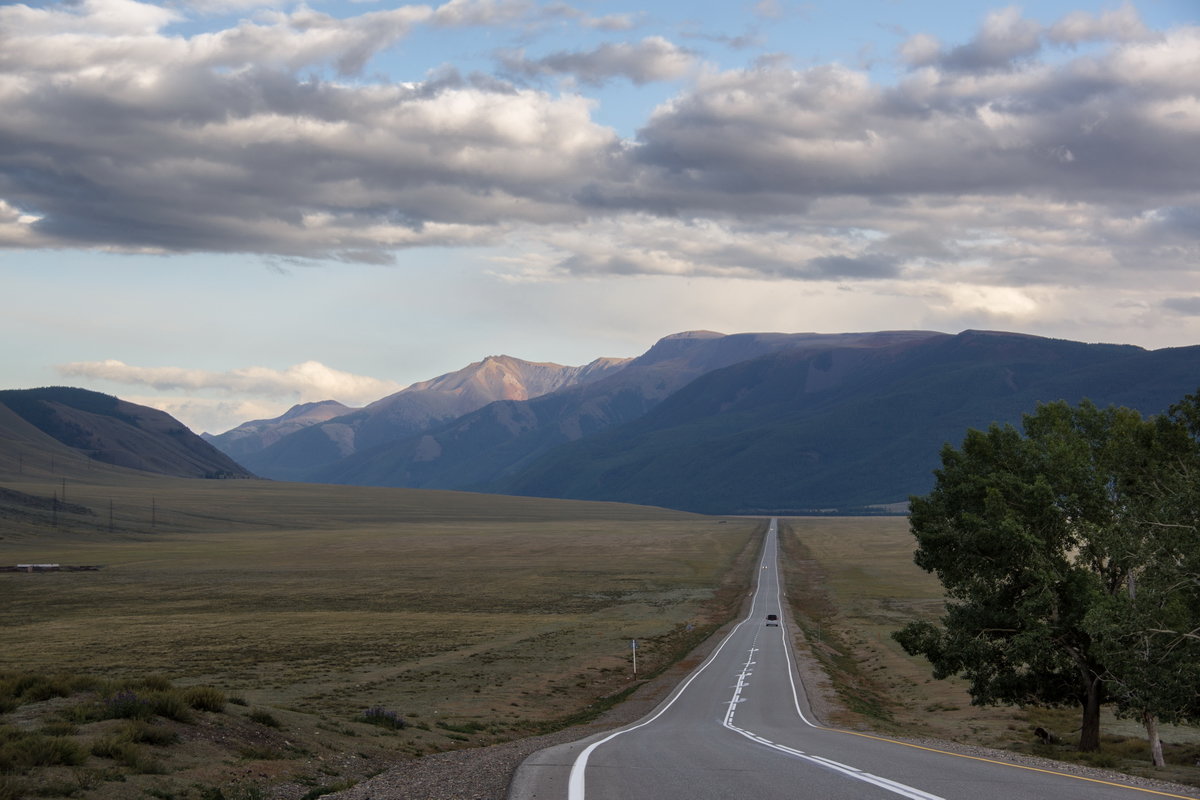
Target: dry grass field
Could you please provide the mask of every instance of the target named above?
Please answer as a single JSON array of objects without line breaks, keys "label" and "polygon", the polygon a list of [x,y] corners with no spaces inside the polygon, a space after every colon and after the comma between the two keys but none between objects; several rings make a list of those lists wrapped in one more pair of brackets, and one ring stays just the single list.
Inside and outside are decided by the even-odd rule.
[{"label": "dry grass field", "polygon": [[[1104,722],[1103,753],[1081,756],[1072,749],[1079,724],[1078,710],[972,706],[963,680],[934,681],[927,661],[907,655],[891,638],[891,633],[914,618],[936,619],[943,611],[941,587],[936,578],[913,565],[914,542],[906,518],[792,518],[781,521],[787,587],[795,618],[827,669],[847,711],[832,724],[909,736],[925,736],[1070,760],[1200,786],[1200,729],[1165,726],[1161,735],[1167,746],[1168,768],[1153,770],[1141,725],[1107,716]],[[1060,746],[1044,746],[1032,733],[1039,725],[1058,734],[1066,741]]]},{"label": "dry grass field", "polygon": [[[89,464],[60,453],[56,461],[24,455],[0,477],[0,486],[28,497],[64,497],[68,507],[8,504],[0,521],[0,565],[39,563],[101,566],[86,572],[0,573],[0,674],[89,676],[110,682],[85,693],[23,704],[0,717],[0,743],[23,730],[60,730],[80,703],[148,678],[180,687],[210,685],[232,700],[221,712],[197,711],[189,722],[166,721],[180,740],[170,747],[136,744],[154,759],[115,764],[106,740],[117,721],[88,721],[69,736],[90,753],[83,764],[48,766],[6,780],[42,796],[206,798],[302,797],[345,786],[404,757],[530,735],[595,712],[633,687],[628,641],[637,637],[642,676],[677,659],[733,614],[751,575],[762,520],[724,520],[647,508],[449,493],[243,481],[172,480]],[[404,719],[402,730],[369,723],[362,715],[370,707]]]}]

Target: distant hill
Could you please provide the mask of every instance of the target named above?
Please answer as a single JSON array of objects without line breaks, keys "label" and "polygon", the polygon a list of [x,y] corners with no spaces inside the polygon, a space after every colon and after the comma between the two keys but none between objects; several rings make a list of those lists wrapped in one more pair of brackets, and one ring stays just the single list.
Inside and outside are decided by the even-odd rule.
[{"label": "distant hill", "polygon": [[352,413],[354,409],[334,400],[295,405],[281,416],[270,419],[249,421],[223,433],[215,435],[202,433],[201,438],[236,460],[252,456],[291,434],[303,429],[336,417]]},{"label": "distant hill", "polygon": [[357,453],[417,434],[446,421],[456,419],[496,400],[524,401],[566,387],[589,383],[621,369],[626,359],[600,358],[582,367],[530,362],[504,355],[488,357],[461,369],[411,386],[357,410],[309,425],[276,440],[255,451],[248,449],[249,439],[212,441],[260,476],[286,480],[321,480],[326,467]]},{"label": "distant hill", "polygon": [[[0,404],[9,412],[66,448],[100,462],[169,476],[211,478],[249,478],[252,474],[164,412],[127,402],[108,395],[77,388],[51,387],[37,389],[0,391]],[[53,452],[53,448],[47,448],[27,429],[14,423],[6,414],[7,430],[46,451]]]},{"label": "distant hill", "polygon": [[485,486],[505,485],[504,480],[558,446],[585,439],[613,427],[637,420],[665,399],[706,373],[768,354],[806,347],[839,347],[855,350],[895,346],[947,335],[920,331],[878,332],[861,334],[751,333],[728,335],[706,331],[695,331],[668,336],[609,376],[528,400],[497,402],[414,436],[359,452],[309,476],[322,482],[430,488],[478,489]]},{"label": "distant hill", "polygon": [[880,348],[804,347],[773,354],[708,373],[675,393],[641,417],[605,432],[558,447],[517,473],[475,487],[504,493],[635,502],[703,512],[742,513],[794,513],[862,511],[928,491],[943,443],[960,444],[968,427],[982,428],[994,421],[1018,422],[1040,402],[1090,399],[1100,405],[1127,405],[1148,414],[1161,412],[1200,385],[1200,347],[1148,351],[1132,346],[1086,344],[1006,333],[968,331],[956,336],[936,336]]}]

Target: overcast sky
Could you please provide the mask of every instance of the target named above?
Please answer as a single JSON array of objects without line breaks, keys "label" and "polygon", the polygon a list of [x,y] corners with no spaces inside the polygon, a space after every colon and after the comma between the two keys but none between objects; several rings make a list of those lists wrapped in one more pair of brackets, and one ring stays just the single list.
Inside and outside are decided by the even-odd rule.
[{"label": "overcast sky", "polygon": [[0,5],[0,332],[4,338],[2,389],[61,384],[97,389],[168,410],[197,431],[219,432],[248,419],[276,416],[296,402],[333,398],[355,406],[494,353],[567,364],[640,353],[663,335],[692,328],[732,332],[987,328],[1158,347],[1200,344],[1200,1],[1040,0],[1024,8],[969,0],[770,0],[712,3],[599,0],[454,0],[428,3],[223,0],[81,0]]}]

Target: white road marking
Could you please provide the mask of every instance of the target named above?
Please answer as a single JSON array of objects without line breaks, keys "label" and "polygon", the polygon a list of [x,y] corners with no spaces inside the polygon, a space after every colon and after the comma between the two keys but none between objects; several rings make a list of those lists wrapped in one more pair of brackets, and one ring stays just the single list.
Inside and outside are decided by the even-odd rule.
[{"label": "white road marking", "polygon": [[[912,800],[945,800],[940,797],[857,769],[847,765],[777,744],[755,733],[736,727],[732,721],[738,704],[746,699],[740,697],[742,689],[747,685],[745,680],[751,672],[750,667],[755,664],[754,655],[758,651],[756,634],[726,712],[723,726],[751,740],[793,757],[805,760],[848,776],[880,787]],[[568,800],[585,800],[585,772],[590,755],[599,746],[619,736],[653,723],[670,708],[701,673],[710,666],[738,630],[756,616],[759,594],[757,589],[754,593],[750,615],[735,626],[710,656],[678,689],[668,702],[653,716],[641,723],[616,731],[586,747],[573,763],[568,782]],[[819,727],[807,719],[800,708],[791,657],[786,640],[785,628],[781,625],[779,629],[784,642],[795,708],[801,720],[811,727]],[[782,609],[782,593],[776,567],[776,598],[778,607]],[[773,519],[767,536],[777,532],[777,521]],[[764,551],[764,569],[767,556]]]}]

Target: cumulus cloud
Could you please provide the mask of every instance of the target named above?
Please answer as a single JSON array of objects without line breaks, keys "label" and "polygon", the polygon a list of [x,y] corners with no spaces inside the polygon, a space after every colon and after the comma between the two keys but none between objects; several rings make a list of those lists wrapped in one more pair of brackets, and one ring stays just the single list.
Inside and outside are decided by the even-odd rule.
[{"label": "cumulus cloud", "polygon": [[487,26],[512,22],[520,19],[529,14],[533,7],[532,3],[527,0],[451,0],[437,8],[433,18],[435,24],[446,27]]},{"label": "cumulus cloud", "polygon": [[1146,41],[1157,37],[1143,23],[1132,4],[1124,3],[1121,7],[1104,11],[1099,16],[1082,11],[1075,11],[1050,26],[1046,36],[1054,42],[1069,44],[1101,40],[1132,41]]},{"label": "cumulus cloud", "polygon": [[[777,60],[738,70],[699,70],[694,54],[658,37],[539,57],[508,53],[506,68],[523,77],[570,76],[580,85],[688,78],[688,83],[626,140],[593,119],[596,103],[582,94],[556,94],[448,69],[409,83],[364,76],[374,58],[421,27],[508,24],[551,14],[583,25],[580,15],[515,0],[452,0],[335,18],[306,7],[266,11],[221,31],[187,36],[168,32],[186,10],[124,0],[88,0],[74,5],[0,6],[0,247],[101,247],[136,252],[216,251],[380,263],[405,247],[491,245],[511,248],[503,272],[515,281],[618,274],[863,282],[943,280],[986,287],[1097,282],[1123,288],[1155,276],[1180,282],[1199,261],[1200,107],[1192,77],[1200,73],[1200,27],[1147,32],[1132,7],[1040,25],[1011,8],[989,14],[972,40],[958,46],[917,35],[901,48],[910,70],[892,86],[836,63],[799,69]],[[1085,56],[1045,59],[1046,48],[1098,42]]]},{"label": "cumulus cloud", "polygon": [[508,51],[500,54],[500,60],[505,70],[512,74],[527,77],[569,75],[586,85],[599,86],[618,76],[639,85],[659,81],[673,80],[684,76],[696,63],[695,55],[661,37],[653,36],[636,43],[607,43],[589,51],[573,52],[559,52],[535,59],[528,59],[523,51]]},{"label": "cumulus cloud", "polygon": [[280,370],[256,366],[221,372],[175,367],[139,367],[116,360],[105,360],[97,362],[77,362],[59,365],[55,368],[63,376],[93,379],[131,386],[148,386],[161,391],[200,391],[209,390],[232,395],[248,395],[266,398],[293,398],[300,402],[335,399],[352,406],[373,401],[404,388],[394,382],[349,373],[331,368],[317,361],[308,361]]}]

